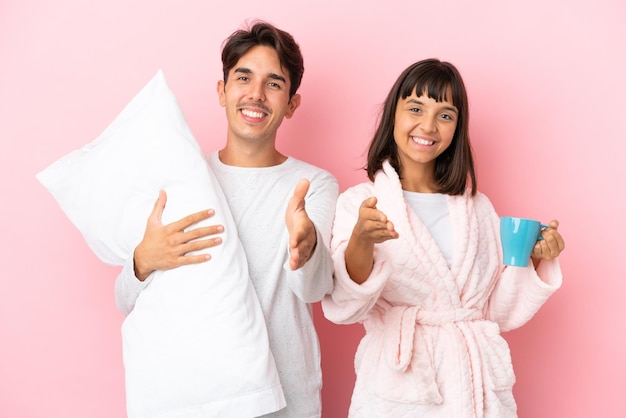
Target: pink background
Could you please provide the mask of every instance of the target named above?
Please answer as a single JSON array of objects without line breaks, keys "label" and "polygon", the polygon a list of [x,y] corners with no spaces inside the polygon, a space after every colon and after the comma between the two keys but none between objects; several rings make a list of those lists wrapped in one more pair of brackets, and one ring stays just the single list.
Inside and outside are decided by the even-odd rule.
[{"label": "pink background", "polygon": [[[497,2],[481,1],[252,1],[223,2],[159,0],[88,2],[80,0],[1,0],[0,7],[0,179],[1,218],[0,367],[0,417],[108,418],[125,416],[120,330],[123,317],[114,307],[113,283],[119,269],[99,262],[34,175],[53,161],[94,139],[159,68],[163,69],[198,139],[207,152],[224,145],[225,119],[214,90],[221,73],[219,56],[221,41],[247,18],[262,17],[293,33],[303,49],[306,69],[301,90],[303,105],[279,133],[282,151],[329,169],[339,180],[342,189],[363,180],[363,155],[374,125],[378,107],[397,75],[411,62],[433,56],[454,62],[462,72],[470,93],[472,139],[477,158],[480,189],[490,196],[499,213],[560,220],[568,248],[561,258],[565,279],[563,287],[527,326],[504,335],[510,343],[517,376],[516,393],[521,418],[619,418],[626,416],[626,281],[624,263],[626,148],[624,124],[626,109],[626,5],[622,0]],[[324,367],[324,418],[345,417],[354,378],[352,358],[362,331],[361,325],[337,326],[325,320],[316,304]]]}]

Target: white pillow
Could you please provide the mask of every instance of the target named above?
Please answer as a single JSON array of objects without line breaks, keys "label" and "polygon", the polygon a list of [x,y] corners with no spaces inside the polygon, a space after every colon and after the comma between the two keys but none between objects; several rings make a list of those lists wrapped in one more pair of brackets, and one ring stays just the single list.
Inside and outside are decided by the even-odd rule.
[{"label": "white pillow", "polygon": [[161,188],[169,194],[162,220],[166,224],[197,211],[214,208],[216,215],[198,225],[224,224],[223,244],[211,249],[212,261],[155,273],[149,285],[140,293],[133,310],[125,320],[122,328],[128,416],[132,417],[257,416],[280,409],[285,403],[268,340],[263,314],[249,277],[246,258],[224,196],[184,118],[175,96],[168,87],[163,72],[159,71],[94,142],[63,157],[37,175],[42,184],[50,191],[66,215],[81,232],[90,248],[104,263],[123,265],[142,238],[146,222]]},{"label": "white pillow", "polygon": [[174,188],[168,191],[168,203],[163,215],[165,223],[193,212],[212,207],[213,200],[191,199],[183,203],[174,195],[181,186],[209,185],[210,174],[205,172],[205,159],[186,122],[174,95],[168,88],[161,70],[125,108],[96,140],[65,156],[36,176],[53,195],[67,216],[79,230],[94,253],[105,263],[121,266],[142,238],[146,222],[160,188]]}]

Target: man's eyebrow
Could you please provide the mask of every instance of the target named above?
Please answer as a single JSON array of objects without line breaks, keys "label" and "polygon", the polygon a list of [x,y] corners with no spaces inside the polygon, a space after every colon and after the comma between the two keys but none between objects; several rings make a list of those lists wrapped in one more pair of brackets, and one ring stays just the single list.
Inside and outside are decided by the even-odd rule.
[{"label": "man's eyebrow", "polygon": [[[267,78],[274,80],[281,81],[286,84],[286,78],[278,74],[273,73],[269,73],[271,74],[268,74]],[[234,73],[250,74],[254,73],[249,68],[243,67],[239,67],[234,70]]]},{"label": "man's eyebrow", "polygon": [[286,79],[282,76],[274,73],[270,73],[268,76],[268,78],[284,82],[285,83],[286,83]]}]

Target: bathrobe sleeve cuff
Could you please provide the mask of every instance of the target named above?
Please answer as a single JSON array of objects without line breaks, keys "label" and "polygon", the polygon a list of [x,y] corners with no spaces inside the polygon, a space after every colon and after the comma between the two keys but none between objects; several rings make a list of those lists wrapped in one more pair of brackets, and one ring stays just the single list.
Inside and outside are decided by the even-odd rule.
[{"label": "bathrobe sleeve cuff", "polygon": [[345,260],[345,251],[347,244],[335,249],[333,256],[335,275],[335,285],[332,294],[325,297],[322,302],[322,306],[325,316],[333,322],[344,324],[361,322],[366,318],[368,313],[375,305],[390,275],[390,267],[389,263],[376,257],[377,253],[375,248],[373,269],[367,280],[361,284],[355,283],[350,277],[346,269]]}]

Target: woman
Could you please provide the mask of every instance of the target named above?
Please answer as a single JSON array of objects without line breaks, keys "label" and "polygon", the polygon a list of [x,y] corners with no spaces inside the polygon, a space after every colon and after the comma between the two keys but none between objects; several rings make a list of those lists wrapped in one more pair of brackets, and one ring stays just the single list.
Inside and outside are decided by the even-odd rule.
[{"label": "woman", "polygon": [[516,406],[512,393],[515,378],[507,344],[499,333],[524,325],[561,284],[562,278],[557,257],[565,246],[554,219],[534,248],[528,267],[503,267],[499,236],[499,218],[487,197],[478,192],[468,131],[468,100],[461,76],[453,65],[433,58],[412,64],[400,75],[387,97],[378,127],[370,145],[366,169],[370,181],[350,188],[339,197],[331,243],[335,268],[335,288],[323,301],[324,315],[333,322],[345,324],[363,322],[366,331],[355,356],[357,378],[350,408],[351,417],[516,417]]}]

